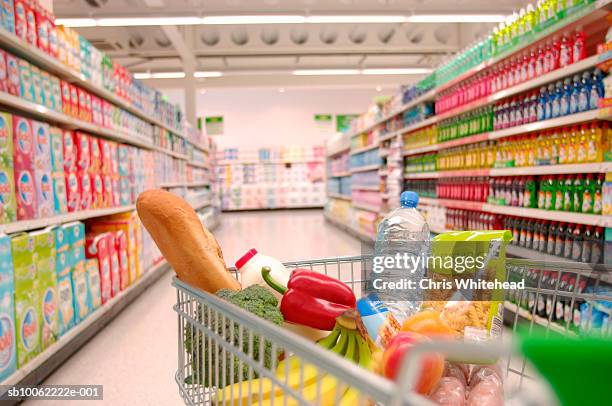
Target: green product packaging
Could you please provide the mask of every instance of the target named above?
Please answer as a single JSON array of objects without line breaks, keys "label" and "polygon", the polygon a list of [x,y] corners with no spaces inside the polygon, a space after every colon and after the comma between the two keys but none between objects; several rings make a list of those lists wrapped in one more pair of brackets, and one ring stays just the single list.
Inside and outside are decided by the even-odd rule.
[{"label": "green product packaging", "polygon": [[577,175],[577,176],[574,182],[574,197],[573,212],[580,212],[582,208],[583,195],[585,188],[585,183],[582,175]]},{"label": "green product packaging", "polygon": [[582,206],[580,212],[590,214],[594,212],[593,211],[594,200],[597,187],[596,181],[593,178],[593,174],[588,174],[586,177],[585,186],[583,196]]},{"label": "green product packaging", "polygon": [[12,131],[13,127],[11,114],[6,113],[0,113],[0,224],[16,221],[16,208],[13,160],[13,136]]},{"label": "green product packaging", "polygon": [[[506,278],[506,246],[512,239],[512,233],[506,229],[497,231],[463,231],[442,233],[432,239],[432,253],[433,263],[428,265],[428,277],[432,280],[452,280],[469,279],[504,282]],[[433,308],[444,313],[454,329],[463,334],[475,335],[482,338],[496,337],[501,335],[503,323],[503,304],[505,293],[503,289],[483,289],[462,291],[456,290],[431,290],[426,293],[426,302],[422,303],[424,308]],[[466,317],[467,312],[475,312],[481,317],[477,320]],[[449,269],[446,265],[449,257],[453,258],[453,268]],[[442,261],[435,261],[437,257],[445,259]]]},{"label": "green product packaging", "polygon": [[563,190],[564,199],[563,200],[563,210],[570,212],[574,210],[574,178],[570,176],[571,177],[567,177],[564,183]]},{"label": "green product packaging", "polygon": [[34,240],[35,248],[35,257],[37,272],[38,296],[38,303],[40,307],[40,319],[39,323],[41,338],[41,349],[43,351],[55,342],[59,332],[58,317],[58,299],[56,266],[57,254],[55,246],[56,234],[53,228],[37,231],[30,234]]},{"label": "green product packaging", "polygon": [[554,185],[555,201],[554,210],[561,211],[563,210],[564,202],[564,182],[562,176],[558,176],[557,181],[556,179]]},{"label": "green product packaging", "polygon": [[525,183],[524,199],[523,201],[524,207],[533,208],[537,208],[537,186],[534,178],[530,176],[527,179]]},{"label": "green product packaging", "polygon": [[537,207],[539,209],[545,209],[546,205],[546,196],[549,189],[548,183],[547,182],[547,178],[542,178],[539,182]]}]

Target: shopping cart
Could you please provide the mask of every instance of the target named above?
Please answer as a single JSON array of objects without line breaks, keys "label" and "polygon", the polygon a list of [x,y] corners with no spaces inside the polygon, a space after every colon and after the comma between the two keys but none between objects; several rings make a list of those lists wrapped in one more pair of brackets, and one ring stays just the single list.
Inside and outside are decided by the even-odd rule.
[{"label": "shopping cart", "polygon": [[[540,329],[552,337],[569,337],[578,334],[572,320],[559,319],[554,312],[546,314],[546,305],[574,310],[578,304],[609,298],[582,290],[586,279],[597,286],[609,281],[609,274],[593,270],[590,266],[573,263],[549,263],[507,259],[507,276],[509,280],[524,276],[529,283],[523,291],[509,292],[506,304],[512,333],[501,340],[487,344],[433,341],[417,346],[404,361],[397,384],[337,356],[305,339],[241,309],[216,296],[196,289],[175,278],[173,284],[177,289],[178,333],[179,337],[178,370],[175,377],[185,404],[259,405],[338,405],[348,387],[359,390],[359,404],[371,404],[370,399],[375,399],[377,404],[394,405],[434,405],[428,399],[409,390],[416,380],[419,363],[414,358],[428,352],[444,353],[448,359],[497,359],[506,371],[505,384],[506,404],[518,404],[547,405],[556,403],[551,387],[529,365],[525,357],[516,353],[522,348],[515,338],[519,329],[534,334]],[[364,286],[362,271],[371,264],[367,257],[340,257],[284,263],[287,269],[308,268],[342,280],[360,297]],[[284,367],[284,374],[277,371],[279,361],[276,354],[283,354],[299,358],[299,374]],[[225,398],[218,396],[218,389],[238,383],[238,389]],[[315,379],[305,381],[305,366],[316,369]],[[568,290],[565,282],[569,279],[571,275],[575,288]],[[589,321],[583,320],[582,330],[589,328]],[[612,335],[610,325],[602,334]],[[266,365],[266,355],[271,355],[271,364]],[[237,269],[230,269],[234,276],[239,279]],[[544,313],[538,305],[543,297]],[[546,376],[554,385],[554,377]]]}]

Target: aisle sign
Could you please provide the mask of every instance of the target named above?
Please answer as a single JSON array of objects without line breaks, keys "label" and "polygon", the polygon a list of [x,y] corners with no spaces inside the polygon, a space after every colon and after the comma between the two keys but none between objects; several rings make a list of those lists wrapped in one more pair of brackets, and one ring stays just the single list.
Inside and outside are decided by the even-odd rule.
[{"label": "aisle sign", "polygon": [[317,126],[318,130],[321,134],[328,135],[333,134],[333,115],[329,114],[314,114],[314,120]]},{"label": "aisle sign", "polygon": [[358,114],[343,114],[341,115],[336,115],[336,132],[341,132],[343,133],[349,130],[351,121],[359,116]]},{"label": "aisle sign", "polygon": [[222,135],[224,132],[224,120],[223,116],[212,116],[210,117],[205,117],[205,121],[206,133],[209,135]]}]

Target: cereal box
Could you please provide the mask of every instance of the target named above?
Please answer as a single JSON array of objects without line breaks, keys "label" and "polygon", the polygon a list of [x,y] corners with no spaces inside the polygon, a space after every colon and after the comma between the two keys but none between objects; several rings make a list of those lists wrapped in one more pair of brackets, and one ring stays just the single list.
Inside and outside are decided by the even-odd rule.
[{"label": "cereal box", "polygon": [[104,193],[104,189],[102,177],[99,173],[91,175],[92,185],[92,208],[96,209],[103,208],[109,206],[105,206]]},{"label": "cereal box", "polygon": [[14,293],[13,266],[11,248],[11,240],[8,236],[0,234],[0,380],[4,380],[15,371],[16,367],[15,325],[14,320],[15,309],[14,308]]},{"label": "cereal box", "polygon": [[70,96],[70,107],[71,115],[76,118],[80,117],[79,116],[79,106],[78,89],[75,85],[69,84]]},{"label": "cereal box", "polygon": [[35,15],[34,8],[34,4],[30,1],[26,1],[26,21],[27,25],[26,40],[32,45],[36,46],[37,42],[37,33]]},{"label": "cereal box", "polygon": [[76,147],[77,154],[77,158],[76,165],[78,171],[84,172],[88,172],[91,164],[91,137],[83,133],[79,132],[74,132],[74,143]]},{"label": "cereal box", "polygon": [[36,65],[30,65],[30,74],[32,86],[32,97],[34,102],[41,105],[44,105],[42,91],[41,71]]},{"label": "cereal box", "polygon": [[7,92],[8,90],[8,77],[7,66],[6,55],[5,51],[1,50],[0,51],[0,92]]},{"label": "cereal box", "polygon": [[69,259],[72,269],[85,262],[85,230],[83,222],[75,222],[67,223],[62,225],[63,228],[69,243],[69,249],[70,257]]},{"label": "cereal box", "polygon": [[49,127],[49,134],[50,144],[51,168],[52,172],[64,172],[64,164],[63,141],[63,136],[62,129],[55,127]]},{"label": "cereal box", "polygon": [[40,315],[38,301],[38,285],[36,277],[36,265],[34,259],[35,244],[33,238],[26,232],[12,236],[11,243],[13,262],[15,298],[15,313],[17,356],[17,367],[20,368],[40,352]]},{"label": "cereal box", "polygon": [[66,172],[75,172],[77,169],[77,148],[75,144],[75,138],[72,132],[68,130],[64,130],[62,138],[63,138],[63,148],[64,170]]},{"label": "cereal box", "polygon": [[62,80],[60,81],[61,93],[61,100],[62,110],[64,114],[71,116],[73,115],[72,109],[71,98],[70,84],[67,82]]},{"label": "cereal box", "polygon": [[0,113],[0,224],[15,221],[16,219],[16,207],[13,162],[13,129],[12,116],[7,113]]},{"label": "cereal box", "polygon": [[49,54],[49,26],[46,12],[39,4],[35,11],[35,21],[37,29],[37,47],[42,51]]},{"label": "cereal box", "polygon": [[102,207],[114,207],[113,190],[113,185],[112,180],[110,175],[105,175],[102,177],[103,193]]},{"label": "cereal box", "polygon": [[0,19],[2,27],[10,33],[15,34],[15,8],[12,0],[0,0]]},{"label": "cereal box", "polygon": [[92,207],[93,194],[92,183],[92,179],[90,174],[85,172],[86,173],[78,173],[79,192],[80,198],[80,210],[90,210]]},{"label": "cereal box", "polygon": [[28,39],[27,38],[27,32],[26,9],[26,0],[14,0],[14,18],[15,32],[17,36],[24,40]]},{"label": "cereal box", "polygon": [[94,311],[102,305],[101,286],[100,274],[98,266],[98,261],[94,259],[86,260],[86,268],[88,287],[88,292],[90,299],[91,307],[91,311]]},{"label": "cereal box", "polygon": [[89,171],[92,175],[100,172],[102,163],[101,162],[102,158],[99,140],[95,137],[90,137],[90,166]]},{"label": "cereal box", "polygon": [[51,87],[50,74],[45,71],[41,71],[40,75],[41,79],[41,90],[42,104],[46,107],[52,110],[55,109],[51,102]]},{"label": "cereal box", "polygon": [[12,55],[6,52],[7,78],[8,93],[15,96],[20,96],[20,84],[19,63],[19,59]]},{"label": "cereal box", "polygon": [[30,65],[26,60],[20,59],[18,63],[19,81],[19,96],[24,99],[31,102],[35,102]]},{"label": "cereal box", "polygon": [[38,293],[38,302],[40,306],[40,311],[41,350],[45,349],[55,341],[58,334],[58,301],[57,284],[56,261],[57,254],[55,246],[56,234],[53,228],[46,228],[48,229],[37,231],[30,234],[34,240],[35,246],[35,258],[37,271]]},{"label": "cereal box", "polygon": [[56,76],[50,75],[50,108],[55,111],[59,112],[63,112],[62,103],[62,91],[60,81]]},{"label": "cereal box", "polygon": [[68,172],[64,174],[65,180],[66,193],[67,207],[67,211],[72,212],[79,211],[81,203],[79,181],[78,177],[76,172]]},{"label": "cereal box", "polygon": [[13,136],[14,158],[14,173],[17,208],[17,219],[22,220],[35,218],[37,211],[36,192],[33,172],[34,142],[30,121],[21,117],[13,116]]},{"label": "cereal box", "polygon": [[73,327],[74,327],[75,323],[74,302],[73,297],[72,276],[70,271],[64,276],[58,276],[58,305],[59,313],[58,322],[59,326],[58,331],[60,337]]},{"label": "cereal box", "polygon": [[82,262],[72,270],[72,278],[73,296],[75,320],[76,324],[77,324],[84,320],[91,312],[91,297],[88,288],[88,276],[85,267],[85,262]]},{"label": "cereal box", "polygon": [[109,246],[110,241],[114,246],[114,238],[111,233],[103,233],[99,234],[88,234],[86,240],[86,256],[88,259],[96,261],[99,272],[99,280],[101,300],[103,304],[112,297],[111,274],[111,260]]}]

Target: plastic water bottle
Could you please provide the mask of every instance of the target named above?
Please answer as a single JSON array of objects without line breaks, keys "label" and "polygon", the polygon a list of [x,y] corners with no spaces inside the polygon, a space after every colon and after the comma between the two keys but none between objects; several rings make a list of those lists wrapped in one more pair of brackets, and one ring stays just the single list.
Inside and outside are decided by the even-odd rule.
[{"label": "plastic water bottle", "polygon": [[418,204],[419,197],[417,193],[412,191],[404,191],[400,197],[400,207],[389,213],[379,225],[375,246],[375,256],[394,257],[398,254],[410,257],[421,257],[420,262],[412,262],[409,270],[403,266],[390,268],[385,267],[384,271],[376,276],[393,282],[405,279],[414,281],[417,287],[416,289],[387,290],[379,293],[382,299],[400,322],[404,319],[417,311],[422,301],[422,293],[418,288],[420,280],[426,276],[426,258],[430,251],[430,230],[424,218],[416,208]]}]

